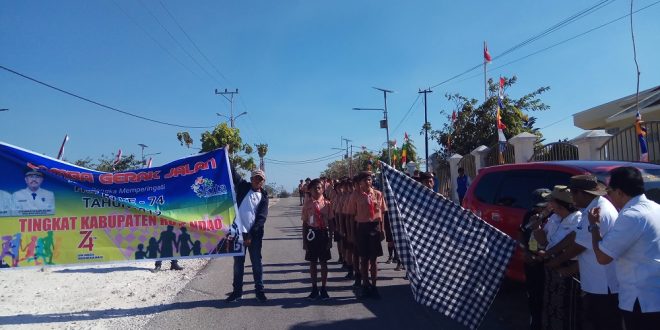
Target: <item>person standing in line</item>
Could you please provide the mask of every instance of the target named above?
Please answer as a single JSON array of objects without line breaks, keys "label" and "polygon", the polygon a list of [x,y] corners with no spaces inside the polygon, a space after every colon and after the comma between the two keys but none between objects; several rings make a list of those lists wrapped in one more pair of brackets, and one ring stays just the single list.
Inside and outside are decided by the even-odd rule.
[{"label": "person standing in line", "polygon": [[462,203],[470,183],[469,177],[465,174],[465,172],[463,168],[459,168],[458,170],[457,185],[457,192],[459,199],[459,205],[463,206],[462,205]]},{"label": "person standing in line", "polygon": [[[264,292],[262,255],[262,245],[264,233],[264,227],[268,213],[268,195],[266,191],[263,187],[266,179],[265,173],[261,170],[257,169],[252,172],[250,182],[243,180],[232,165],[232,176],[236,193],[239,217],[240,221],[239,230],[242,234],[244,245],[250,256],[255,287],[255,295],[257,300],[261,302],[266,302],[267,298]],[[225,300],[227,302],[235,302],[241,299],[242,297],[245,256],[234,256],[233,279],[233,290]]]},{"label": "person standing in line", "polygon": [[[315,179],[310,182],[309,187],[311,198],[305,202],[301,215],[304,229],[305,239],[309,242],[305,254],[305,260],[310,262],[310,275],[312,282],[312,289],[310,295],[306,298],[311,300],[318,299],[326,300],[330,298],[326,289],[328,270],[327,261],[331,259],[331,235],[333,224],[332,220],[333,216],[331,203],[323,195],[323,180]],[[318,275],[317,264],[321,266],[321,288],[319,292],[318,285]]]},{"label": "person standing in line", "polygon": [[[371,297],[375,299],[380,299],[380,295],[377,289],[377,266],[376,261],[378,257],[383,255],[381,242],[384,238],[383,217],[383,213],[386,209],[383,193],[372,188],[372,181],[371,172],[364,171],[359,173],[356,179],[359,185],[350,198],[348,208],[357,225],[356,239],[357,251],[360,257],[360,268],[362,280],[362,288],[359,292],[358,297],[361,298]],[[371,274],[371,281],[368,279]]]},{"label": "person standing in line", "polygon": [[302,206],[304,201],[304,180],[302,179],[301,178],[298,186],[298,190],[300,202],[300,206]]},{"label": "person standing in line", "polygon": [[[626,329],[657,329],[660,324],[660,205],[648,199],[644,193],[644,183],[641,172],[633,167],[620,167],[610,171],[610,181],[607,190],[609,198],[614,206],[620,209],[618,217],[608,232],[601,236],[600,228],[602,224],[602,210],[597,207],[590,210],[588,217],[593,249],[598,263],[605,265],[615,262],[619,287],[618,306],[622,313]],[[601,314],[600,317],[608,317]]]}]

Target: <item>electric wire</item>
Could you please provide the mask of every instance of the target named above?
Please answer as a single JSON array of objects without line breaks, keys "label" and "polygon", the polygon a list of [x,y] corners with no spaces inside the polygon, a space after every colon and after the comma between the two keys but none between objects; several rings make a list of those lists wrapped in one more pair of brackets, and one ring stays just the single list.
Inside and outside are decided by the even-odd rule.
[{"label": "electric wire", "polygon": [[183,128],[200,129],[213,128],[213,126],[192,126],[175,124],[167,122],[157,120],[138,115],[125,111],[112,107],[90,99],[62,89],[41,81],[0,65],[0,69],[4,70],[19,76],[34,82],[52,89],[76,98],[93,104],[101,107],[107,109],[127,115],[136,118],[164,125]]},{"label": "electric wire", "polygon": [[221,72],[198,46],[178,21],[162,1],[159,1],[161,5],[165,10],[172,20],[174,21],[181,31],[195,48],[215,71],[222,78],[229,84],[229,79]]},{"label": "electric wire", "polygon": [[[506,55],[522,47],[547,35],[557,30],[562,27],[574,22],[588,15],[605,6],[614,0],[606,0],[598,3],[593,6],[574,14],[549,28],[534,36],[529,38],[522,42],[517,44],[493,58],[496,59]],[[462,72],[428,88],[433,89],[467,74],[481,67],[483,63],[478,64]]]},{"label": "electric wire", "polygon": [[[629,14],[624,15],[614,19],[595,27],[573,36],[529,54],[488,70],[487,72],[495,71],[499,69],[541,53],[585,35],[614,23],[631,16],[641,11],[658,4],[660,1],[656,1]],[[470,76],[456,82],[461,82],[478,77],[482,77],[480,72],[479,74]]]},{"label": "electric wire", "polygon": [[334,153],[316,158],[305,160],[287,161],[283,160],[279,160],[268,158],[263,158],[271,162],[285,164],[304,164],[316,162],[323,161],[327,158],[332,158],[336,156],[344,153],[344,151],[343,150]]},{"label": "electric wire", "polygon": [[221,84],[219,80],[209,73],[209,71],[200,64],[186,49],[174,36],[162,23],[158,17],[154,14],[152,10],[147,7],[142,0],[137,0],[140,4],[150,15],[167,34],[192,61],[210,78],[219,84]]},{"label": "electric wire", "polygon": [[392,132],[393,135],[397,132],[401,125],[406,121],[409,116],[415,105],[419,100],[420,98],[420,94],[418,93],[416,98],[404,116],[401,121],[400,121]]},{"label": "electric wire", "polygon": [[137,26],[153,41],[169,56],[185,69],[199,79],[203,80],[201,76],[183,63],[183,62],[176,57],[163,45],[152,35],[141,25],[121,7],[115,0],[111,0],[119,9],[131,22]]}]

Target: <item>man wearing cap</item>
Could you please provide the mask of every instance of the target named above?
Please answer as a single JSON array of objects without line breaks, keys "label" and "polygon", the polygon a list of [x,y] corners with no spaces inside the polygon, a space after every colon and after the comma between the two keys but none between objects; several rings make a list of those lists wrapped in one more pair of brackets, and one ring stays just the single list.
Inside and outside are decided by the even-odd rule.
[{"label": "man wearing cap", "polygon": [[16,215],[38,215],[55,214],[55,199],[53,193],[40,187],[43,182],[43,174],[38,171],[30,169],[25,173],[25,180],[27,187],[24,189],[17,191],[12,195],[13,205],[16,211]]},{"label": "man wearing cap", "polygon": [[[255,287],[255,295],[257,299],[262,302],[267,300],[264,292],[263,277],[262,256],[261,252],[264,233],[264,226],[268,212],[268,198],[266,190],[262,188],[266,179],[264,171],[258,169],[251,172],[251,181],[249,182],[243,179],[232,166],[232,172],[238,207],[238,227],[242,234],[245,246],[250,256]],[[226,300],[226,302],[236,302],[242,298],[242,293],[244,269],[245,256],[235,256],[234,259],[233,291]]]},{"label": "man wearing cap", "polygon": [[[602,211],[597,207],[590,210],[588,217],[593,249],[598,262],[604,266],[614,261],[619,285],[618,306],[623,315],[626,329],[657,329],[660,321],[660,205],[646,198],[644,191],[644,183],[641,172],[633,167],[620,167],[610,171],[610,179],[607,193],[614,206],[620,209],[619,216],[606,234],[602,235],[599,229],[604,225]],[[599,317],[606,317],[600,313]]]}]

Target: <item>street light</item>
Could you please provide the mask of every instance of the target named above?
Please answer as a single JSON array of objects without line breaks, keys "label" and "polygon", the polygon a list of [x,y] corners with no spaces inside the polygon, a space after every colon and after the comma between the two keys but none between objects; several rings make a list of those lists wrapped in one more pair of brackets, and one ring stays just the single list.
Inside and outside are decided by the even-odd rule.
[{"label": "street light", "polygon": [[353,110],[366,110],[383,111],[384,115],[384,120],[381,121],[380,126],[382,128],[386,128],[387,153],[388,151],[388,163],[391,167],[392,164],[391,159],[391,149],[389,141],[390,141],[389,136],[389,127],[387,113],[387,93],[394,93],[394,91],[376,87],[371,87],[377,90],[382,91],[384,96],[384,108],[380,109],[381,108],[353,108]]},{"label": "street light", "polygon": [[229,116],[223,115],[225,114],[215,113],[219,116],[226,118],[230,121],[230,127],[233,128],[235,127],[235,120],[241,116],[247,114],[247,112],[243,112],[234,117],[233,114],[233,113]]},{"label": "street light", "polygon": [[144,144],[141,143],[137,145],[141,147],[141,155],[142,163],[144,164],[145,159],[144,150],[146,148],[148,148],[148,146]]}]

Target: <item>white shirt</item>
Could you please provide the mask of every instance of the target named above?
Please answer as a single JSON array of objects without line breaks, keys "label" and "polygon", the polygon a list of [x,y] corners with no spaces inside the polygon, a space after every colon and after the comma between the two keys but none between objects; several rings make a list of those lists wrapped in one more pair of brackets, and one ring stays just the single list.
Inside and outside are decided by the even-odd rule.
[{"label": "white shirt", "polygon": [[12,201],[12,196],[10,193],[0,190],[0,217],[5,216],[11,216],[13,207],[12,206],[13,202]]},{"label": "white shirt", "polygon": [[544,228],[548,242],[546,249],[552,248],[569,234],[574,231],[576,231],[578,225],[581,218],[581,211],[575,211],[562,220],[560,216],[555,213],[548,220]]},{"label": "white shirt", "polygon": [[618,281],[616,277],[616,271],[615,264],[602,265],[598,263],[592,244],[592,236],[588,229],[589,224],[588,217],[588,211],[596,207],[600,207],[600,233],[602,238],[613,226],[618,216],[618,212],[611,202],[605,198],[600,196],[595,198],[586,208],[582,210],[582,219],[577,229],[575,242],[586,249],[578,257],[581,287],[583,291],[594,294],[608,294],[608,288],[610,293],[618,293]]},{"label": "white shirt", "polygon": [[47,190],[39,188],[38,190],[34,192],[27,188],[15,192],[12,196],[13,198],[14,207],[16,211],[16,215],[38,215],[55,214],[55,201],[54,194]]},{"label": "white shirt", "polygon": [[644,194],[632,198],[622,209],[614,225],[599,244],[600,250],[615,260],[617,276],[619,283],[619,308],[628,311],[632,311],[636,299],[638,298],[642,313],[653,312],[660,312],[660,205],[647,199]]},{"label": "white shirt", "polygon": [[241,232],[249,232],[255,221],[257,207],[262,197],[262,193],[259,191],[255,191],[251,189],[244,198],[239,207],[238,211],[239,215],[240,223],[238,227]]}]

